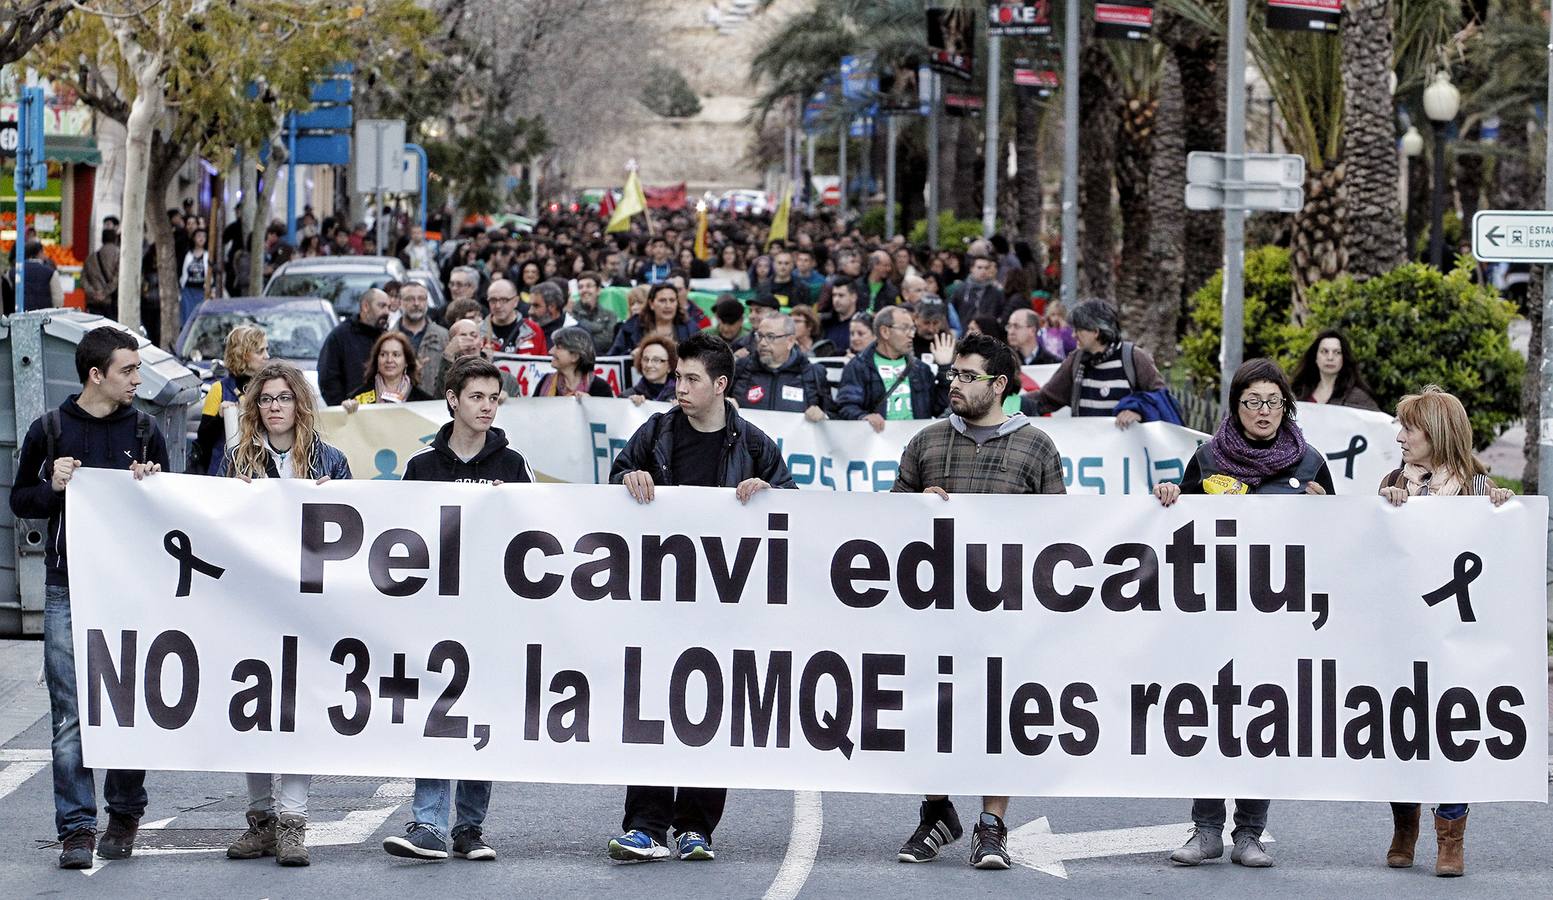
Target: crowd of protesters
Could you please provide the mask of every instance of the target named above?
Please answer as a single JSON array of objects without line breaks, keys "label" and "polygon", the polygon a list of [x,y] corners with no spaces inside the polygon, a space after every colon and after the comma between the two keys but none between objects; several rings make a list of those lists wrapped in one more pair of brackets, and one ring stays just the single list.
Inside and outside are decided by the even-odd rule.
[{"label": "crowd of protesters", "polygon": [[[977,242],[961,253],[866,241],[855,232],[800,228],[794,241],[769,242],[760,224],[710,228],[702,276],[727,281],[727,293],[705,312],[687,297],[698,258],[689,221],[665,218],[650,233],[605,235],[596,219],[561,217],[521,234],[475,227],[433,249],[412,229],[395,248],[412,263],[439,266],[452,300],[438,317],[427,314],[425,288],[409,284],[365,291],[358,312],[328,337],[318,364],[323,400],[346,407],[434,399],[446,403],[451,419],[406,467],[405,479],[511,484],[535,480],[519,445],[543,436],[510,436],[494,425],[498,406],[517,395],[515,383],[491,359],[492,352],[540,347],[555,363],[533,395],[609,397],[615,391],[593,371],[602,353],[629,355],[637,376],[623,399],[670,402],[643,424],[614,460],[610,478],[639,503],[653,503],[657,486],[692,485],[728,488],[741,503],[763,490],[795,487],[776,442],[739,414],[741,409],[788,411],[807,419],[864,420],[877,432],[902,419],[936,420],[906,443],[893,491],[931,493],[948,502],[963,493],[1064,494],[1061,458],[1038,418],[1065,407],[1075,416],[1108,417],[1121,429],[1141,421],[1180,421],[1178,409],[1148,351],[1124,339],[1115,307],[1098,298],[1068,308],[1031,288],[1032,257],[999,241]],[[70,474],[81,466],[129,469],[140,479],[168,466],[166,445],[154,422],[131,406],[140,378],[135,338],[108,326],[86,334],[75,355],[82,391],[31,425],[21,449],[10,503],[17,516],[49,519],[46,672],[53,709],[54,781],[61,868],[130,856],[146,799],[141,772],[108,772],[105,786],[109,826],[98,841],[94,779],[81,760],[63,519]],[[1159,484],[1154,495],[1167,507],[1184,494],[1334,494],[1332,474],[1295,423],[1297,400],[1375,407],[1345,336],[1332,332],[1318,335],[1292,380],[1270,359],[1249,360],[1232,376],[1229,406],[1216,432],[1193,456],[1180,483]],[[228,339],[225,375],[213,386],[198,427],[199,472],[238,478],[349,479],[345,457],[319,437],[314,398],[300,371],[269,360],[263,331],[242,325]],[[1420,495],[1486,495],[1496,506],[1509,498],[1472,455],[1471,428],[1459,401],[1435,387],[1423,387],[1397,407],[1404,464],[1377,488],[1394,505]],[[607,843],[611,858],[711,860],[726,790],[633,785],[626,790],[622,833]],[[409,826],[383,842],[387,853],[417,859],[496,859],[482,832],[491,784],[418,778]],[[248,830],[227,851],[232,858],[274,857],[283,865],[305,865],[307,776],[249,774]],[[964,833],[949,797],[928,796],[898,858],[925,863]],[[971,865],[1009,869],[1007,797],[987,796],[972,830]],[[1224,855],[1225,802],[1195,800],[1192,836],[1169,859],[1187,867]],[[1231,860],[1249,868],[1274,864],[1262,843],[1270,802],[1244,798],[1235,805]],[[1436,808],[1437,874],[1461,875],[1467,805],[1449,802]],[[1396,804],[1388,866],[1411,866],[1421,818],[1419,804]],[[628,286],[630,314],[621,322],[598,304],[601,290]],[[1022,366],[1057,364],[1044,385],[1030,385]],[[845,359],[836,387],[815,359]]]}]

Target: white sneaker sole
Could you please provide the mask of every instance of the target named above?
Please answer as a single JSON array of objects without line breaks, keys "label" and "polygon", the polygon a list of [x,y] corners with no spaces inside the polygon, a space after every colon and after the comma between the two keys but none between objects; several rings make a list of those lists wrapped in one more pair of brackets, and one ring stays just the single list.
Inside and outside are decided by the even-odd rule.
[{"label": "white sneaker sole", "polygon": [[394,857],[430,860],[442,860],[448,857],[447,851],[439,851],[418,847],[404,838],[396,836],[392,836],[384,839],[383,850]]},{"label": "white sneaker sole", "polygon": [[1006,860],[1000,857],[988,856],[977,862],[971,864],[975,868],[985,870],[1006,870],[1010,868],[1010,863]]},{"label": "white sneaker sole", "polygon": [[615,840],[610,840],[608,850],[610,858],[618,861],[631,862],[648,862],[668,859],[671,855],[669,848],[660,845],[645,849],[640,849],[626,846]]},{"label": "white sneaker sole", "polygon": [[476,861],[493,861],[498,857],[493,849],[488,847],[468,853],[453,851],[450,855],[455,858]]}]

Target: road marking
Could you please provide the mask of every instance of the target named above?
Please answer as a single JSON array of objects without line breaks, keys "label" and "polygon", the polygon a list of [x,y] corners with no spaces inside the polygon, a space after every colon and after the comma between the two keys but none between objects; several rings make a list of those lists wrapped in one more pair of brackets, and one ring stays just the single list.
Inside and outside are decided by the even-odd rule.
[{"label": "road marking", "polygon": [[0,799],[4,799],[28,780],[50,764],[52,756],[50,750],[22,749],[2,749],[0,753],[0,762],[7,763],[0,771]]},{"label": "road marking", "polygon": [[[348,812],[344,819],[308,824],[306,846],[315,847],[353,845],[362,843],[380,828],[414,793],[413,782],[406,780],[394,780],[379,785],[370,802],[383,805],[368,809]],[[226,848],[220,847],[192,848],[167,847],[163,848],[137,848],[134,856],[165,856],[224,853]],[[106,866],[109,861],[94,858],[94,868],[79,871],[84,875],[91,876]],[[142,829],[162,829],[175,821],[176,817],[143,825]]]},{"label": "road marking", "polygon": [[793,815],[788,850],[774,879],[764,896],[764,900],[792,900],[798,896],[811,872],[818,852],[823,824],[822,793],[798,790],[793,796]]},{"label": "road marking", "polygon": [[[1009,837],[1009,850],[1015,863],[1063,879],[1069,878],[1064,861],[1160,852],[1180,847],[1192,825],[1184,823],[1059,834],[1053,833],[1047,817],[1041,817],[1013,831]],[[1274,839],[1269,832],[1264,832],[1263,843],[1273,843]]]}]

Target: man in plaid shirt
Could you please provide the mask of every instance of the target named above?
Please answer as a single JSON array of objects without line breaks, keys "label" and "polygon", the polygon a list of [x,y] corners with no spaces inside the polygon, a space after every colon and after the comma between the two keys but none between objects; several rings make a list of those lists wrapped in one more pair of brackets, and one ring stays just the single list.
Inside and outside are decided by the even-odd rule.
[{"label": "man in plaid shirt", "polygon": [[[947,500],[954,493],[1065,494],[1060,456],[1051,439],[1022,414],[1005,415],[1001,404],[1020,389],[1018,363],[1008,345],[986,334],[967,335],[955,348],[953,366],[948,369],[950,416],[923,429],[906,445],[892,491],[933,493]],[[946,796],[928,796],[921,805],[919,826],[897,854],[901,862],[926,862],[936,858],[940,847],[958,839],[964,833],[953,804]],[[1004,820],[1009,797],[986,796],[974,831],[970,864],[981,869],[1007,869],[1011,866]]]}]

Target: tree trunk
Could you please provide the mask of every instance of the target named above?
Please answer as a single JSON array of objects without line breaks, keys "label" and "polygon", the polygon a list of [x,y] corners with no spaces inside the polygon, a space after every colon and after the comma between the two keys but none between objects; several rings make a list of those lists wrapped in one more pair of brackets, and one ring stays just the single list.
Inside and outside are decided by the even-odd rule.
[{"label": "tree trunk", "polygon": [[1543,318],[1542,300],[1544,271],[1542,266],[1533,265],[1527,308],[1527,318],[1531,328],[1526,367],[1521,394],[1521,409],[1525,426],[1524,452],[1525,464],[1522,477],[1524,494],[1539,493],[1539,471],[1540,457],[1539,428],[1534,425],[1540,421],[1541,381],[1541,363],[1543,352],[1542,328]]},{"label": "tree trunk", "polygon": [[1178,321],[1180,317],[1184,260],[1185,220],[1181,214],[1185,189],[1184,108],[1179,72],[1172,57],[1166,55],[1162,66],[1153,123],[1147,177],[1147,230],[1145,265],[1135,267],[1137,286],[1130,291],[1136,302],[1122,309],[1126,329],[1134,341],[1150,350],[1157,364],[1166,365],[1176,358]]},{"label": "tree trunk", "polygon": [[[1470,148],[1463,142],[1456,142],[1455,171],[1456,192],[1459,199],[1462,242],[1470,242],[1470,225],[1472,218],[1480,207],[1484,178],[1484,157],[1474,148]],[[1446,247],[1447,261],[1455,259],[1457,247]]]},{"label": "tree trunk", "polygon": [[[1156,103],[1152,100],[1130,98],[1118,105],[1119,122],[1115,174],[1121,230],[1121,251],[1115,293],[1115,302],[1122,316],[1123,332],[1133,340],[1141,342],[1136,329],[1141,326],[1148,295],[1147,284],[1150,279],[1149,238],[1151,227],[1150,185],[1149,179],[1153,146],[1153,131]],[[1153,345],[1145,344],[1152,352]]]},{"label": "tree trunk", "polygon": [[158,285],[159,320],[158,335],[163,348],[171,348],[176,341],[181,325],[181,298],[178,280],[182,263],[175,255],[176,242],[172,223],[163,212],[168,207],[167,196],[168,190],[182,164],[180,148],[173,147],[158,139],[153,145],[151,158],[152,166],[148,174],[146,199],[150,210],[147,220],[154,248]]},{"label": "tree trunk", "polygon": [[1308,310],[1306,291],[1316,282],[1336,278],[1345,268],[1345,250],[1342,238],[1342,188],[1345,172],[1345,166],[1339,162],[1328,170],[1307,170],[1305,206],[1294,216],[1291,246],[1294,279],[1293,320],[1295,324],[1303,324]]},{"label": "tree trunk", "polygon": [[[1223,76],[1225,64],[1225,48],[1222,40],[1167,9],[1156,10],[1155,32],[1168,49],[1179,72],[1183,105],[1185,152],[1198,150],[1222,152],[1225,146],[1225,82]],[[1182,304],[1215,274],[1223,263],[1223,232],[1222,215],[1214,212],[1184,212]],[[1184,183],[1184,157],[1181,161]]]},{"label": "tree trunk", "polygon": [[121,218],[121,261],[118,284],[118,321],[130,329],[139,329],[141,325],[140,306],[142,282],[141,264],[147,207],[147,185],[151,159],[152,133],[165,108],[163,86],[157,74],[160,67],[160,56],[148,54],[125,32],[118,35],[121,51],[127,61],[141,60],[145,68],[137,68],[138,87],[126,125],[125,156],[125,179]]},{"label": "tree trunk", "polygon": [[254,220],[252,230],[248,233],[249,245],[249,292],[253,295],[260,295],[264,288],[264,263],[266,236],[270,215],[267,180],[259,179],[256,173],[255,204]]},{"label": "tree trunk", "polygon": [[1432,170],[1424,154],[1407,159],[1408,174],[1406,222],[1406,259],[1411,262],[1420,260],[1420,239],[1427,235],[1429,223],[1430,197]]},{"label": "tree trunk", "polygon": [[1015,109],[1015,136],[1016,174],[1012,187],[1017,210],[1016,236],[1029,242],[1039,260],[1042,256],[1043,202],[1040,152],[1041,130],[1041,108],[1034,97],[1025,97],[1021,88],[1012,92]]},{"label": "tree trunk", "polygon": [[[1500,152],[1495,161],[1495,182],[1489,195],[1495,209],[1536,209],[1542,206],[1542,151],[1529,138],[1526,111],[1506,112],[1500,131]],[[1526,430],[1523,482],[1524,493],[1530,494],[1538,491],[1539,429],[1534,426],[1540,419],[1542,338],[1542,267],[1533,265],[1524,309],[1531,328],[1531,333],[1522,391],[1521,407]]]},{"label": "tree trunk", "polygon": [[1342,236],[1347,263],[1345,271],[1362,280],[1393,270],[1404,261],[1404,221],[1400,214],[1397,191],[1400,174],[1396,147],[1394,102],[1389,87],[1392,58],[1392,0],[1347,0],[1347,18],[1343,30],[1343,161],[1346,172],[1341,185]]},{"label": "tree trunk", "polygon": [[980,194],[977,189],[980,171],[980,147],[978,121],[967,114],[959,120],[956,133],[955,165],[953,173],[952,207],[957,217],[963,219],[979,219],[981,208]]},{"label": "tree trunk", "polygon": [[1116,164],[1117,98],[1114,91],[1115,75],[1106,51],[1091,40],[1081,54],[1080,109],[1079,211],[1080,215],[1079,258],[1079,292],[1092,297],[1112,300],[1114,288],[1113,267],[1114,246],[1113,225],[1113,176]]}]

